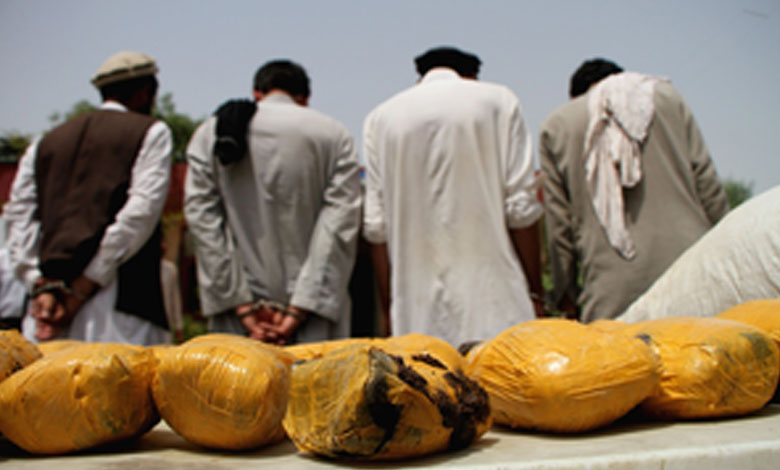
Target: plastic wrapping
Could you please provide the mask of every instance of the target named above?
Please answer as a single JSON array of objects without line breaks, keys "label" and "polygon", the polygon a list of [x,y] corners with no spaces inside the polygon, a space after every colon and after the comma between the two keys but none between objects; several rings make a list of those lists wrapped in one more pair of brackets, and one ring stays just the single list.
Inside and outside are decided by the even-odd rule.
[{"label": "plastic wrapping", "polygon": [[413,354],[407,358],[390,354],[376,347],[368,345],[355,345],[332,352],[320,358],[297,364],[293,368],[289,403],[283,426],[299,450],[334,458],[377,460],[399,459],[465,447],[486,432],[491,425],[487,393],[460,371],[453,371],[429,354]]},{"label": "plastic wrapping", "polygon": [[372,345],[377,339],[369,338],[350,338],[343,339],[323,341],[306,343],[302,343],[284,347],[284,350],[293,355],[298,360],[309,360],[319,358],[334,351],[350,346],[359,345]]},{"label": "plastic wrapping", "polygon": [[391,354],[400,355],[406,359],[427,355],[432,357],[444,364],[449,369],[455,371],[462,371],[465,366],[465,358],[451,345],[446,341],[436,337],[415,333],[406,334],[406,335],[391,337],[381,340],[377,346]]},{"label": "plastic wrapping", "polygon": [[372,345],[396,355],[407,356],[425,354],[430,355],[454,370],[462,370],[465,364],[463,356],[447,342],[438,338],[421,334],[413,333],[405,335],[385,338],[353,338],[300,344],[284,347],[285,351],[289,352],[299,360],[308,360],[320,357],[343,348],[356,345]]},{"label": "plastic wrapping", "polygon": [[485,344],[474,356],[466,371],[488,391],[495,422],[506,426],[557,432],[580,432],[600,427],[620,418],[652,393],[660,379],[660,364],[658,358],[643,341],[623,334],[606,332],[572,321],[560,319],[545,319],[526,322],[507,329]]},{"label": "plastic wrapping", "polygon": [[152,387],[155,402],[163,418],[176,432],[189,441],[205,447],[236,450],[254,448],[279,441],[285,436],[281,423],[287,405],[289,384],[289,365],[294,359],[279,348],[237,335],[212,334],[198,337],[179,346],[156,349],[159,362]]},{"label": "plastic wrapping", "polygon": [[4,380],[13,373],[25,367],[41,357],[42,354],[35,344],[24,338],[18,330],[0,330],[0,381]]},{"label": "plastic wrapping", "polygon": [[56,339],[38,343],[37,347],[44,356],[46,356],[68,349],[86,344],[85,342],[77,340],[67,339]]},{"label": "plastic wrapping", "polygon": [[715,318],[667,318],[630,325],[624,332],[642,337],[650,343],[662,360],[663,370],[660,387],[641,405],[643,410],[653,416],[670,419],[719,417],[740,415],[760,409],[769,401],[776,387],[780,370],[778,364],[778,348],[770,337],[758,328],[734,321]]},{"label": "plastic wrapping", "polygon": [[588,324],[589,327],[605,332],[620,332],[628,326],[628,323],[612,319],[599,319],[589,323]]},{"label": "plastic wrapping", "polygon": [[729,309],[721,313],[716,317],[742,322],[757,327],[762,330],[770,336],[780,348],[780,298],[773,299],[761,299],[745,302]]},{"label": "plastic wrapping", "polygon": [[118,344],[93,343],[63,351],[37,360],[0,384],[0,431],[15,444],[32,453],[51,454],[72,452],[143,434],[159,421],[149,390],[150,383],[154,372],[154,358],[150,352],[141,347]]}]

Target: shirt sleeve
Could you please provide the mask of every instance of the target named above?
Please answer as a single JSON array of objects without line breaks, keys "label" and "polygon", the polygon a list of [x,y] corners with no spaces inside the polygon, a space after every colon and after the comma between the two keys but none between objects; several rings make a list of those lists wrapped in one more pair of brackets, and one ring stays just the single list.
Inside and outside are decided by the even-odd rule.
[{"label": "shirt sleeve", "polygon": [[697,194],[708,218],[713,225],[719,221],[729,210],[728,198],[718,176],[713,162],[699,127],[690,109],[681,97],[679,98],[683,105],[684,120],[686,127],[691,165],[695,180]]},{"label": "shirt sleeve", "polygon": [[372,115],[369,115],[364,123],[363,138],[364,159],[366,167],[365,182],[365,200],[363,218],[363,237],[371,243],[385,243],[387,239],[385,210],[383,200],[383,191],[380,176],[378,156],[376,149]]},{"label": "shirt sleeve", "polygon": [[135,254],[147,241],[159,222],[167,196],[170,178],[172,139],[170,130],[164,122],[158,121],[149,128],[144,139],[133,167],[128,192],[128,198],[123,207],[117,212],[114,222],[108,226],[102,238],[97,252],[85,269],[84,275],[99,284],[106,285],[115,278],[119,266]]},{"label": "shirt sleeve", "polygon": [[543,208],[537,197],[538,186],[534,168],[532,144],[519,104],[514,97],[511,102],[511,112],[508,125],[509,141],[505,167],[505,215],[509,229],[529,227],[540,218],[543,212]]},{"label": "shirt sleeve", "polygon": [[565,141],[564,128],[553,120],[544,122],[540,136],[540,160],[544,181],[543,191],[544,195],[545,221],[548,251],[553,277],[552,303],[557,306],[565,295],[569,295],[571,301],[576,303],[577,297],[576,286],[577,266],[572,221],[571,205],[565,183],[556,163],[562,159],[566,148],[560,143]]},{"label": "shirt sleeve", "polygon": [[184,215],[194,243],[201,309],[204,315],[211,316],[250,302],[253,300],[226,218],[226,214],[222,198],[219,191],[212,150],[214,139],[214,119],[212,118],[202,124],[194,133],[187,148],[187,159],[188,165],[185,183]]},{"label": "shirt sleeve", "polygon": [[39,140],[35,140],[27,149],[19,162],[16,174],[11,188],[10,199],[3,208],[3,215],[7,223],[9,259],[10,267],[17,278],[21,280],[28,290],[32,290],[33,284],[41,275],[38,255],[40,244],[40,222],[37,218],[37,188],[34,175],[35,162]]},{"label": "shirt sleeve", "polygon": [[333,321],[338,321],[343,312],[342,294],[348,285],[356,255],[357,238],[360,223],[361,194],[358,161],[351,136],[344,129],[333,150],[336,157],[324,195],[324,203],[320,210],[309,245],[308,255],[297,278],[294,291],[290,301],[292,305],[312,311]]}]

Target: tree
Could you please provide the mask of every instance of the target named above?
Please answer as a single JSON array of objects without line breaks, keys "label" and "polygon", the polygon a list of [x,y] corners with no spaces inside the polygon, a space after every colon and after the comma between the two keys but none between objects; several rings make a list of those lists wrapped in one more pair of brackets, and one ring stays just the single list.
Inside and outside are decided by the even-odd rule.
[{"label": "tree", "polygon": [[70,110],[64,113],[64,115],[56,111],[49,116],[49,120],[52,128],[76,116],[96,109],[96,106],[87,100],[80,100],[72,106]]},{"label": "tree", "polygon": [[[177,112],[175,106],[172,93],[168,92],[159,97],[153,110],[152,115],[164,121],[168,125],[172,132],[173,144],[172,157],[173,161],[184,161],[186,157],[185,154],[187,145],[191,136],[201,121],[196,120],[185,114]],[[50,115],[49,120],[54,127],[71,118],[93,110],[98,107],[87,100],[82,100],[75,103],[66,113],[55,112]]]},{"label": "tree", "polygon": [[726,193],[731,209],[735,208],[748,199],[753,196],[753,182],[747,183],[731,179],[725,179],[723,182],[724,189]]},{"label": "tree", "polygon": [[191,136],[201,121],[192,119],[190,116],[177,112],[173,100],[172,93],[169,92],[162,95],[157,101],[153,115],[165,121],[171,130],[173,139],[173,147],[172,156],[174,161],[184,161],[186,158],[186,148]]},{"label": "tree", "polygon": [[0,161],[7,162],[15,162],[21,157],[31,141],[31,137],[28,135],[15,132],[8,132],[1,136],[0,137]]}]

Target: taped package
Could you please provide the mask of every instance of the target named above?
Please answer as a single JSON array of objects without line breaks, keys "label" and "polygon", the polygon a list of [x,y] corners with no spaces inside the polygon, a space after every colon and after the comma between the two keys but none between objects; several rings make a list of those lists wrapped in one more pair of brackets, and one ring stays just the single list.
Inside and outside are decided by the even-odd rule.
[{"label": "taped package", "polygon": [[732,320],[748,324],[757,327],[762,330],[770,336],[780,348],[780,298],[773,298],[771,299],[759,299],[745,302],[724,311],[717,316],[719,318]]},{"label": "taped package", "polygon": [[642,405],[642,409],[650,415],[665,419],[702,418],[736,416],[752,412],[761,408],[771,399],[777,385],[780,369],[778,363],[778,347],[768,335],[756,327],[726,319],[681,317],[652,320],[628,326],[623,332],[645,338],[660,357],[663,365],[661,384],[656,390]]},{"label": "taped package", "polygon": [[159,421],[150,392],[150,384],[154,371],[154,356],[143,347],[120,344],[92,343],[62,351],[50,356],[44,356],[0,383],[0,431],[15,444],[31,453],[52,454],[72,452],[141,435],[146,432]]},{"label": "taped package", "polygon": [[0,330],[0,381],[4,380],[13,373],[25,367],[41,357],[42,353],[35,344],[26,339],[18,330]]},{"label": "taped package", "polygon": [[362,344],[340,349],[316,359],[298,363],[293,367],[289,402],[284,424],[287,434],[301,451],[329,457],[364,460],[386,460],[407,458],[466,447],[487,431],[491,424],[487,394],[477,383],[467,378],[462,372],[449,369],[443,362],[428,354],[393,355],[375,346]]},{"label": "taped package", "polygon": [[285,435],[281,423],[288,401],[289,367],[294,359],[280,348],[237,335],[211,334],[197,337],[181,345],[156,349],[154,353],[159,361],[152,387],[154,399],[162,417],[172,429],[189,441],[205,447],[234,450],[249,449],[280,441]]},{"label": "taped package", "polygon": [[439,338],[417,333],[411,333],[406,335],[383,338],[352,338],[300,344],[285,347],[284,349],[293,355],[299,360],[308,360],[322,357],[327,354],[349,346],[362,345],[372,345],[391,353],[404,356],[427,354],[435,358],[454,370],[462,370],[465,364],[463,356],[447,342]]},{"label": "taped package", "polygon": [[489,393],[494,422],[514,428],[533,429],[554,432],[580,432],[594,429],[610,423],[626,414],[653,392],[659,381],[660,365],[658,358],[644,341],[618,332],[603,331],[574,321],[559,319],[544,319],[526,322],[507,329],[482,346],[470,360],[467,370],[469,376],[477,380]]}]

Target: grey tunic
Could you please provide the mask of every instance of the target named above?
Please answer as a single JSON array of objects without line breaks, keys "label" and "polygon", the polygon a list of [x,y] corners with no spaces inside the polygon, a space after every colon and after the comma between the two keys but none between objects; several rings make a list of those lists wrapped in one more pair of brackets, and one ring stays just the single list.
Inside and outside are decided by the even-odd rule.
[{"label": "grey tunic", "polygon": [[[572,100],[555,110],[543,123],[540,140],[540,160],[545,179],[544,188],[547,236],[555,286],[552,299],[557,303],[565,294],[581,306],[581,319],[586,322],[601,318],[614,318],[650,286],[655,279],[689,246],[703,234],[728,211],[728,203],[702,136],[690,110],[682,98],[669,83],[661,83],[656,86],[654,101],[655,113],[642,149],[643,178],[636,187],[623,190],[627,228],[637,247],[636,258],[627,261],[610,245],[593,209],[585,177],[583,150],[584,135],[588,124],[587,94]],[[577,290],[578,264],[581,270],[583,284],[581,292]]]},{"label": "grey tunic", "polygon": [[297,332],[297,342],[314,341],[349,335],[350,301],[347,288],[355,257],[361,202],[358,160],[351,136],[341,124],[323,114],[297,104],[286,94],[271,94],[259,103],[249,129],[249,155],[228,166],[222,166],[212,153],[215,136],[215,118],[210,118],[196,130],[187,148],[188,168],[185,189],[185,216],[195,244],[200,298],[203,314],[209,317],[212,331],[247,333],[230,309],[261,297],[315,312]]}]

